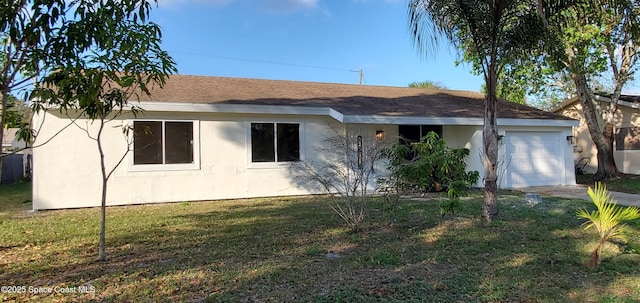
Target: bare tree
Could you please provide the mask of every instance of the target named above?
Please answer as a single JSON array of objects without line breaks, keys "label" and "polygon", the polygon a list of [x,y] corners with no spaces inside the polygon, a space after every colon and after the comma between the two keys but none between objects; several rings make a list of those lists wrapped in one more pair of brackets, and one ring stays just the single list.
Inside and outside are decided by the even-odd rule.
[{"label": "bare tree", "polygon": [[[86,0],[69,7],[69,11],[62,11],[76,17],[67,21],[66,26],[76,32],[82,33],[81,37],[65,35],[50,38],[47,42],[58,56],[51,56],[49,64],[52,71],[36,84],[31,97],[34,101],[33,110],[39,110],[49,107],[57,108],[62,112],[75,110],[83,112],[83,117],[98,123],[98,132],[90,137],[95,141],[100,158],[101,184],[101,208],[99,260],[105,260],[106,206],[108,181],[114,170],[123,160],[126,154],[122,156],[114,168],[108,170],[105,160],[105,148],[102,136],[106,125],[117,116],[129,112],[135,115],[139,109],[128,103],[133,100],[139,100],[141,95],[149,95],[152,87],[156,85],[162,87],[169,75],[176,72],[175,62],[161,47],[161,31],[158,25],[148,20],[151,8],[151,2],[147,0],[122,1],[118,0]],[[70,43],[78,47],[70,50],[65,46]],[[94,24],[104,25],[96,30]]]},{"label": "bare tree", "polygon": [[368,206],[371,196],[379,190],[376,180],[380,173],[384,173],[379,167],[379,163],[382,159],[385,140],[378,140],[373,134],[369,135],[356,133],[345,129],[343,133],[331,126],[332,133],[323,140],[322,145],[318,152],[322,154],[335,155],[335,158],[324,160],[296,162],[293,167],[298,174],[298,180],[307,184],[315,184],[320,186],[324,192],[340,199],[332,203],[332,210],[337,213],[352,231],[359,230],[366,217]]}]

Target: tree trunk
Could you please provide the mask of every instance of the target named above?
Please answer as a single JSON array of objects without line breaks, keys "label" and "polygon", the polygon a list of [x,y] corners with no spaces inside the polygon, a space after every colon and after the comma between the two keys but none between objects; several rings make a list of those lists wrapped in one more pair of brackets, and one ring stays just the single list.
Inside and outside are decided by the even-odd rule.
[{"label": "tree trunk", "polygon": [[101,218],[100,225],[99,248],[99,256],[98,260],[102,261],[106,259],[106,208],[107,186],[108,177],[107,175],[104,157],[104,153],[101,140],[101,135],[105,125],[104,117],[101,117],[99,130],[96,139],[100,157],[101,171],[102,181],[101,204]]},{"label": "tree trunk", "polygon": [[[2,154],[2,149],[1,145],[4,139],[4,131],[5,127],[4,126],[6,122],[6,115],[8,99],[8,90],[3,88],[2,89],[2,100],[0,104],[0,155]],[[3,157],[0,156],[0,183],[1,185],[2,179]]]},{"label": "tree trunk", "polygon": [[600,262],[601,250],[604,245],[605,241],[604,241],[601,239],[600,239],[596,247],[592,253],[591,254],[590,259],[589,266],[594,268],[597,267]]},{"label": "tree trunk", "polygon": [[483,148],[484,155],[483,159],[484,165],[484,200],[482,216],[487,223],[490,223],[497,218],[498,214],[497,195],[497,170],[498,148],[497,111],[496,82],[496,73],[494,64],[490,64],[486,78],[487,86],[487,91],[485,103],[485,110],[483,132]]},{"label": "tree trunk", "polygon": [[587,84],[586,76],[579,74],[574,74],[573,78],[579,98],[583,108],[583,112],[590,135],[597,149],[598,168],[595,177],[596,180],[601,180],[614,178],[618,176],[619,172],[616,166],[613,153],[613,124],[607,123],[601,129],[598,117],[598,113],[595,104],[593,94]]}]

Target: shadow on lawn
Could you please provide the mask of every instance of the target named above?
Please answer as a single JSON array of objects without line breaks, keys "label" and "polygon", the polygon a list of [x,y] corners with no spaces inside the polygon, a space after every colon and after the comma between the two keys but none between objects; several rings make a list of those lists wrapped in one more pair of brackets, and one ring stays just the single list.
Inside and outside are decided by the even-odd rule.
[{"label": "shadow on lawn", "polygon": [[[198,204],[164,206],[164,210],[175,212],[159,221],[134,223],[130,228],[108,232],[108,262],[93,263],[95,248],[92,244],[75,248],[84,262],[48,268],[43,273],[24,273],[16,283],[31,285],[30,274],[50,279],[38,283],[49,285],[79,285],[92,280],[102,301],[127,301],[145,298],[151,300],[231,302],[240,301],[302,301],[325,302],[348,301],[506,301],[516,302],[539,301],[588,301],[608,295],[635,298],[640,290],[632,289],[626,294],[611,289],[620,278],[638,278],[639,258],[621,256],[605,259],[602,269],[592,270],[583,267],[589,252],[581,250],[585,237],[574,214],[578,204],[553,200],[531,207],[516,206],[517,202],[501,201],[501,222],[484,227],[479,218],[480,202],[476,200],[466,203],[462,216],[441,219],[433,202],[404,201],[391,221],[383,212],[378,202],[372,204],[369,224],[362,233],[348,233],[322,198],[305,199],[272,199],[259,202],[243,201],[227,202],[222,206],[201,210]],[[326,258],[328,252],[339,254],[339,258]]]}]

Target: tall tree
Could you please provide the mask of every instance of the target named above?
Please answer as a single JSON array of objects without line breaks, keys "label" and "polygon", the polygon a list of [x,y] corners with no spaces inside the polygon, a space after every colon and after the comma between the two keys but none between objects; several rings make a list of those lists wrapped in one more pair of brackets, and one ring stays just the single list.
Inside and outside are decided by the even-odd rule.
[{"label": "tall tree", "polygon": [[[512,90],[508,88],[512,86],[503,82],[505,81],[499,81],[496,85],[496,96],[501,99],[512,102],[520,104],[527,104],[526,91],[523,87],[516,84],[511,84],[517,88]],[[481,92],[487,94],[487,87],[484,83],[481,88]],[[499,77],[498,78],[499,80],[503,80]]]},{"label": "tall tree", "polygon": [[[176,72],[175,63],[169,55],[161,49],[161,32],[159,26],[147,20],[152,4],[145,0],[79,0],[66,7],[62,13],[67,17],[60,21],[57,34],[46,40],[46,47],[52,56],[47,58],[46,64],[51,67],[51,71],[38,82],[31,97],[35,102],[34,109],[41,109],[47,106],[55,106],[64,112],[70,110],[81,112],[98,127],[94,134],[88,126],[85,130],[88,136],[95,141],[100,160],[101,184],[101,207],[99,260],[106,259],[106,206],[108,181],[115,169],[121,164],[131,143],[127,141],[126,152],[109,168],[107,164],[102,136],[106,125],[120,116],[129,113],[136,114],[139,109],[127,102],[142,94],[149,94],[149,85],[163,85],[169,74]],[[46,5],[37,6],[33,8],[46,10]],[[129,127],[123,126],[123,132],[127,132]]]},{"label": "tall tree", "polygon": [[[552,102],[554,96],[565,97],[578,95],[590,135],[597,148],[598,167],[596,178],[601,180],[615,177],[619,174],[613,155],[613,145],[615,129],[614,117],[622,89],[636,74],[640,53],[640,2],[628,0],[597,0],[566,12],[561,20],[549,20],[549,38],[527,62],[533,64],[513,64],[513,68],[518,69],[520,74],[526,75],[527,81],[523,82],[529,93],[538,95],[539,100],[547,99]],[[593,96],[595,91],[605,91],[611,95],[611,102],[606,106],[601,108]]]},{"label": "tall tree", "polygon": [[[633,77],[640,54],[640,2],[628,0],[602,0],[593,2],[588,6],[577,12],[572,12],[570,22],[561,23],[553,29],[555,43],[548,44],[553,48],[547,53],[551,54],[550,59],[560,64],[552,65],[557,70],[567,70],[575,86],[577,95],[583,108],[583,112],[590,135],[597,149],[598,168],[595,175],[596,179],[607,179],[616,177],[619,173],[614,160],[613,147],[615,129],[613,120],[622,88]],[[591,80],[607,70],[607,66],[612,75],[613,89],[610,103],[601,114],[594,98],[593,88],[589,85]]]},{"label": "tall tree", "polygon": [[[514,68],[514,64],[505,63],[501,74],[497,76],[496,91],[496,97],[512,102],[522,104],[527,104],[527,96],[526,83],[527,79],[521,74],[523,69],[521,68]],[[483,74],[482,69],[481,62],[477,57],[475,53],[472,53],[473,49],[472,47],[463,47],[462,56],[462,61],[472,64],[472,73],[475,75],[479,75]],[[486,94],[488,92],[486,83],[481,86],[481,92]],[[472,43],[472,41],[468,41],[465,43]]]},{"label": "tall tree", "polygon": [[445,85],[438,81],[434,81],[426,80],[427,81],[413,82],[409,83],[407,87],[416,88],[422,88],[429,89],[427,88],[444,89],[448,89]]},{"label": "tall tree", "polygon": [[[496,94],[498,79],[504,68],[505,64],[525,55],[526,51],[536,45],[544,33],[545,14],[557,14],[569,1],[554,1],[550,3],[533,0],[410,0],[408,8],[409,28],[419,51],[425,53],[443,37],[460,49],[466,48],[482,71],[487,89],[485,104],[483,135],[484,193],[483,211],[482,215],[486,222],[496,219],[498,214],[497,191],[498,131],[497,124],[497,98]],[[545,7],[539,6],[544,3]]]},{"label": "tall tree", "polygon": [[12,95],[7,96],[6,115],[4,127],[7,128],[20,128],[24,126],[29,123],[31,112],[30,108],[26,104],[25,102]]},{"label": "tall tree", "polygon": [[[64,1],[36,1],[19,0],[15,1],[4,1],[0,9],[0,92],[1,96],[0,109],[0,125],[4,126],[6,122],[11,92],[23,88],[40,75],[44,67],[43,61],[46,54],[45,44],[47,39],[56,32],[55,26],[64,18],[63,13],[65,5]],[[4,128],[0,126],[0,142],[4,136]],[[2,168],[2,159],[0,155],[0,180]]]}]

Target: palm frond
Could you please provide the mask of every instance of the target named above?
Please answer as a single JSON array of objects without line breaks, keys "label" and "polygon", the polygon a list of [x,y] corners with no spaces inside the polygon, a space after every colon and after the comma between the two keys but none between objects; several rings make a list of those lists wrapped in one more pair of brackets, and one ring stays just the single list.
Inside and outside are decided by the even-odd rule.
[{"label": "palm frond", "polygon": [[589,187],[587,192],[596,207],[595,211],[589,211],[583,208],[577,210],[576,215],[587,220],[584,224],[584,229],[587,230],[594,228],[597,230],[600,238],[599,243],[592,255],[597,259],[591,261],[594,266],[599,263],[599,252],[603,243],[615,239],[626,240],[627,231],[624,222],[637,219],[640,219],[640,209],[636,207],[624,207],[618,206],[616,201],[612,199],[611,194],[607,191],[606,186],[601,183],[596,183],[594,188]]}]

